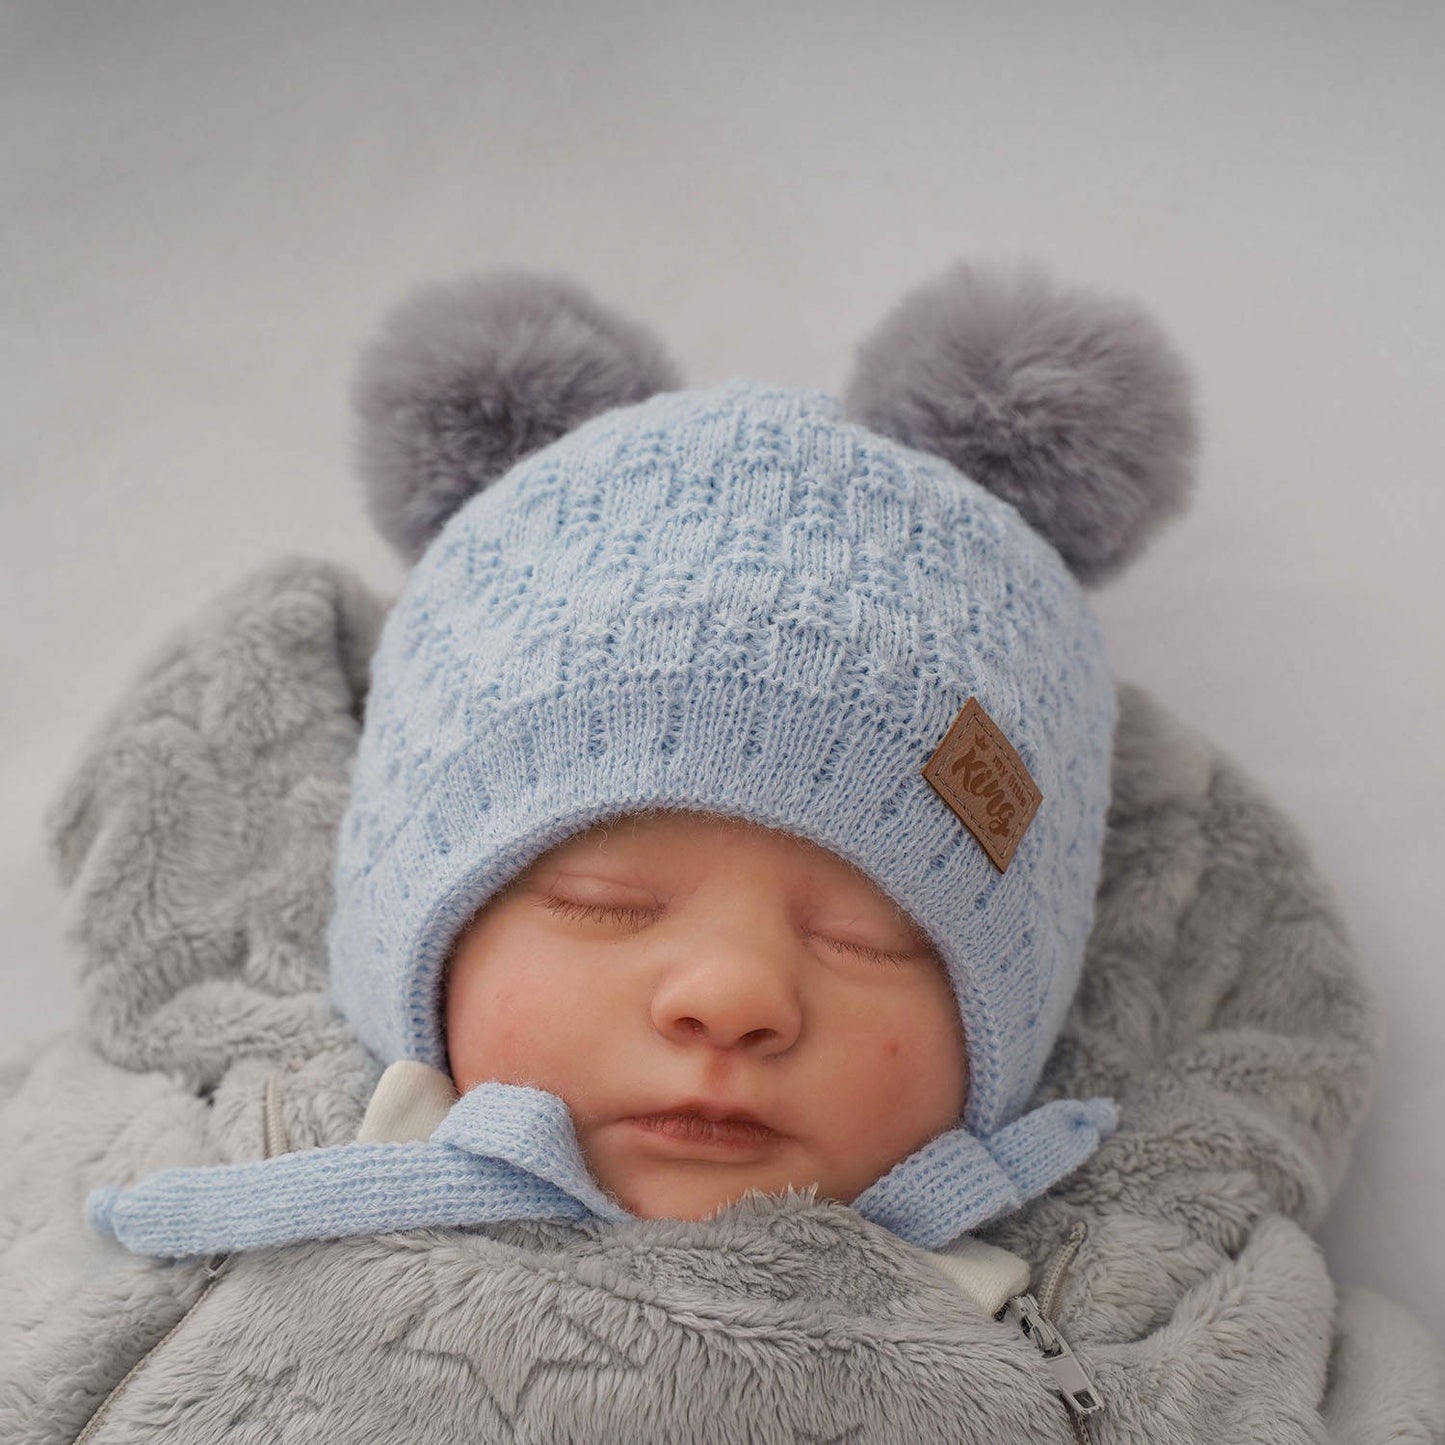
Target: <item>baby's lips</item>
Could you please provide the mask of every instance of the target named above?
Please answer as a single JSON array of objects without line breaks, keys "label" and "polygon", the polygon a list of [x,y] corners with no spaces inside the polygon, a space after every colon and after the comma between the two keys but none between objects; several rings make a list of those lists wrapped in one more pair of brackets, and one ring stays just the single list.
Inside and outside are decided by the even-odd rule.
[{"label": "baby's lips", "polygon": [[780,1137],[773,1129],[754,1120],[737,1117],[710,1119],[695,1111],[669,1111],[634,1117],[629,1121],[641,1128],[680,1142],[729,1148],[750,1148],[771,1143]]},{"label": "baby's lips", "polygon": [[695,1117],[711,1123],[738,1123],[764,1129],[774,1133],[779,1132],[771,1122],[757,1111],[739,1103],[727,1101],[692,1098],[639,1109],[628,1117],[637,1118],[652,1118],[670,1116]]}]

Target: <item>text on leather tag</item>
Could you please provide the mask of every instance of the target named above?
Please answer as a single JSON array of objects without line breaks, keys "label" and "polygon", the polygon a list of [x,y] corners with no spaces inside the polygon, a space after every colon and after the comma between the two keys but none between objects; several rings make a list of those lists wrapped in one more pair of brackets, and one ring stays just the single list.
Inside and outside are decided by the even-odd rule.
[{"label": "text on leather tag", "polygon": [[975,698],[969,698],[922,771],[925,778],[977,839],[997,868],[1005,872],[1043,797],[1017,752]]}]

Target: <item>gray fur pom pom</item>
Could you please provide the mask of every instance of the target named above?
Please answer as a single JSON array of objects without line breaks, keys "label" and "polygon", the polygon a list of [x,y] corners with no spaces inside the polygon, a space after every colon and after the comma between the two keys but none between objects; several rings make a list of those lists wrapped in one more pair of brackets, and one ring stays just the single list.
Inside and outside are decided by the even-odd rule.
[{"label": "gray fur pom pom", "polygon": [[1014,505],[1027,521],[1054,545],[1081,583],[1101,583],[1132,560],[1163,521],[1182,510],[1189,497],[1196,440],[1191,379],[1181,359],[1153,320],[1133,303],[1085,291],[1061,289],[1033,267],[1011,273],[964,264],[908,295],[861,347],[845,400],[851,416],[877,431],[946,459],[975,481]]},{"label": "gray fur pom pom", "polygon": [[679,386],[678,372],[658,342],[642,329],[601,306],[579,287],[564,279],[508,270],[424,287],[395,307],[383,320],[381,332],[363,351],[351,393],[360,422],[357,457],[371,515],[379,530],[410,562],[415,560],[455,510],[525,455],[552,442],[594,415]]}]

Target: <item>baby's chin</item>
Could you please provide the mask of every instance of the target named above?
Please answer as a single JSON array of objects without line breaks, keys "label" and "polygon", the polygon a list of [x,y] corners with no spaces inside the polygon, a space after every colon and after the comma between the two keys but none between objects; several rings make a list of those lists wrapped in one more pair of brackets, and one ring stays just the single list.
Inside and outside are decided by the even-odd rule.
[{"label": "baby's chin", "polygon": [[694,1166],[681,1162],[639,1172],[631,1171],[626,1178],[610,1179],[599,1173],[599,1183],[630,1213],[641,1219],[707,1220],[748,1196],[782,1195],[790,1191],[836,1199],[818,1178],[803,1174],[780,1175],[775,1171],[736,1170],[730,1174],[703,1163]]},{"label": "baby's chin", "polygon": [[[623,1198],[620,1202],[633,1214],[642,1219],[669,1219],[700,1221],[711,1219],[746,1198],[763,1198],[785,1194],[794,1186],[769,1184],[740,1185],[734,1189],[662,1189],[641,1191],[631,1202]],[[796,1186],[797,1192],[806,1192],[811,1198],[819,1187],[814,1183]]]}]

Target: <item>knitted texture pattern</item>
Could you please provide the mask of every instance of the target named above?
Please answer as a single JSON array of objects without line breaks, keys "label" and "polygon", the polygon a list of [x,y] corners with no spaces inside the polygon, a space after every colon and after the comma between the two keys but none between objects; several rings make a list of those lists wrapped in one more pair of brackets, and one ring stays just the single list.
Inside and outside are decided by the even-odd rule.
[{"label": "knitted texture pattern", "polygon": [[[1115,696],[1099,628],[1062,560],[1012,509],[944,463],[846,421],[828,396],[739,380],[710,390],[666,394],[603,414],[529,458],[458,511],[424,555],[382,632],[336,872],[337,904],[329,935],[334,999],[378,1058],[446,1065],[439,999],[446,952],[473,912],[539,854],[599,819],[652,806],[728,813],[812,839],[862,869],[928,932],[950,971],[970,1052],[966,1126],[982,1139],[1018,1117],[1037,1081],[1074,989],[1091,920],[1107,804]],[[919,772],[968,698],[975,697],[1017,750],[1043,795],[1042,806],[1003,874]]]},{"label": "knitted texture pattern", "polygon": [[[157,1172],[131,1188],[93,1190],[86,1203],[90,1226],[140,1254],[174,1258],[428,1227],[455,1227],[522,1219],[623,1221],[634,1217],[598,1187],[587,1169],[566,1104],[553,1094],[530,1088],[488,1082],[467,1091],[425,1143],[375,1143],[307,1150],[253,1163]],[[904,1161],[853,1202],[859,1213],[921,1248],[934,1249],[1014,1208],[1056,1180],[1061,1161],[1070,1171],[1083,1163],[1115,1121],[1110,1102],[1062,1100],[1042,1107],[985,1144],[960,1127],[944,1134]]]},{"label": "knitted texture pattern", "polygon": [[91,1227],[138,1253],[171,1258],[425,1227],[452,1227],[514,1219],[617,1220],[631,1217],[599,1189],[588,1172],[565,1104],[551,1093],[494,1083],[478,1086],[457,1102],[427,1143],[360,1144],[306,1150],[265,1160],[210,1168],[161,1170],[127,1190],[112,1187],[91,1191],[85,1208]]}]

